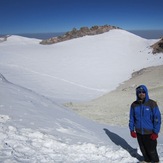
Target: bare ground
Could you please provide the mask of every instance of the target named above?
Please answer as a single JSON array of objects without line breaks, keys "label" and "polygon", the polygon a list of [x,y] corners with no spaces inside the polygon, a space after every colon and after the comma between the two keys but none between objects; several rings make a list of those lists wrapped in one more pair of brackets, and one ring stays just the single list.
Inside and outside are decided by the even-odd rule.
[{"label": "bare ground", "polygon": [[[163,65],[160,66],[152,67],[151,67],[143,69],[134,73],[133,74],[131,79],[121,84],[117,89],[102,96],[89,102],[83,103],[69,103],[65,104],[66,106],[81,115],[88,118],[99,122],[102,123],[113,125],[124,126],[128,126],[129,112],[131,103],[136,100],[135,89],[138,85],[139,85],[143,84],[147,86],[149,93],[149,97],[157,102],[158,105],[160,109],[162,116],[163,114]],[[163,132],[163,126],[160,131]]]}]

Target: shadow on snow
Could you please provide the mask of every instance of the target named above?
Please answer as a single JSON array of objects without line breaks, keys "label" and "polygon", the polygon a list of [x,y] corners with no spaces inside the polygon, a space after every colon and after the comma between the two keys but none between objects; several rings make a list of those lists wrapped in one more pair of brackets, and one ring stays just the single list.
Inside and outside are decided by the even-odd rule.
[{"label": "shadow on snow", "polygon": [[111,140],[113,142],[117,145],[122,147],[124,150],[128,151],[131,156],[139,160],[140,161],[144,160],[143,159],[143,157],[137,153],[137,149],[132,148],[123,138],[116,134],[112,132],[107,129],[103,128],[105,129],[103,129],[107,135]]}]

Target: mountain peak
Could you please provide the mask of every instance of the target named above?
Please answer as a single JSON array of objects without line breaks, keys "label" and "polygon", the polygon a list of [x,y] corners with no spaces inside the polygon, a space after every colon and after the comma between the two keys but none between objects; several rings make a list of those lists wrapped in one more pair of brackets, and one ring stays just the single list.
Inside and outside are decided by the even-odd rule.
[{"label": "mountain peak", "polygon": [[110,31],[108,30],[117,29],[121,29],[118,27],[107,25],[103,25],[105,26],[93,26],[90,28],[86,27],[82,27],[78,30],[75,28],[74,28],[70,31],[66,32],[64,35],[56,37],[54,37],[44,40],[43,40],[39,43],[45,45],[48,44],[52,44],[68,40],[81,37],[88,35],[95,35],[104,33]]}]

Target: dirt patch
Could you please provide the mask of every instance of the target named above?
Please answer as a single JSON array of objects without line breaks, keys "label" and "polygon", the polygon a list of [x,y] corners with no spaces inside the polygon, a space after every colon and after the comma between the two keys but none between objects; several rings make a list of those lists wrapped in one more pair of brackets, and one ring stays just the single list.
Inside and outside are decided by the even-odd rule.
[{"label": "dirt patch", "polygon": [[[130,106],[133,101],[135,101],[136,97],[135,92],[135,88],[139,85],[143,84],[146,85],[149,91],[149,97],[157,102],[159,107],[162,114],[163,116],[163,64],[162,66],[152,67],[146,68],[141,70],[134,73],[133,74],[131,79],[123,83],[115,90],[98,98],[86,103],[79,104],[75,103],[69,103],[65,105],[70,108],[79,114],[88,118],[99,122],[102,123],[113,125],[126,126],[128,126],[129,114]],[[163,129],[161,129],[161,132],[163,132]]]}]

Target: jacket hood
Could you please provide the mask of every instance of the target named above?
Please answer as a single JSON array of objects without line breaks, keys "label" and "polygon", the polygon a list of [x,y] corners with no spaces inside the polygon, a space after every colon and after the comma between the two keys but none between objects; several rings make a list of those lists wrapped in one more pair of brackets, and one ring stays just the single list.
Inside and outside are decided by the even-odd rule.
[{"label": "jacket hood", "polygon": [[136,93],[137,101],[139,99],[138,96],[138,91],[139,89],[143,89],[145,91],[146,97],[145,98],[145,102],[149,100],[148,90],[146,86],[145,85],[141,85],[136,88]]}]

